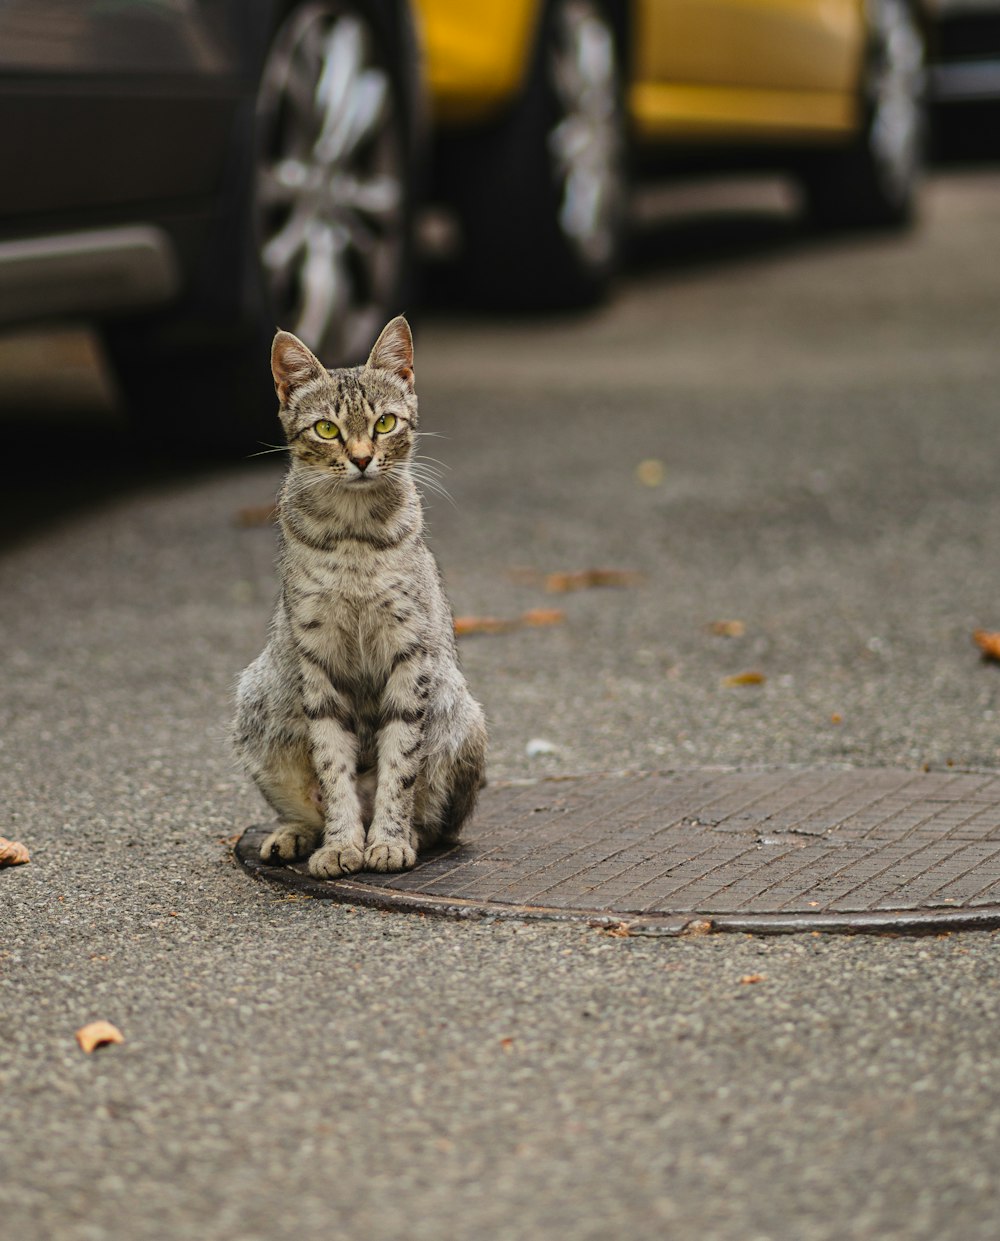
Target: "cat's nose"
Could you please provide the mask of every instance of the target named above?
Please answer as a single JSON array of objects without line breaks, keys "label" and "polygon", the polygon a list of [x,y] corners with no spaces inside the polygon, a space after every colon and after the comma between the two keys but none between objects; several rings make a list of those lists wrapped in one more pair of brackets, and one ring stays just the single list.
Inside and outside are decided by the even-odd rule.
[{"label": "cat's nose", "polygon": [[366,456],[351,456],[350,459],[359,471],[363,473],[372,460],[372,455]]}]

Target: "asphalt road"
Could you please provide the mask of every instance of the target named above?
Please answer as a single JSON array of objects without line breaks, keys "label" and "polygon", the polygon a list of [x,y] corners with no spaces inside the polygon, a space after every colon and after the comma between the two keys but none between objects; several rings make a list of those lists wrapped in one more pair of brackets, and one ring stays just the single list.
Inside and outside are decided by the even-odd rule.
[{"label": "asphalt road", "polygon": [[[1000,993],[994,934],[968,933],[929,938],[615,938],[581,925],[461,924],[290,899],[237,870],[227,845],[262,809],[232,765],[226,738],[232,680],[262,643],[273,593],[271,529],[239,524],[242,509],[268,504],[281,469],[270,458],[193,475],[152,473],[136,435],[131,463],[114,465],[116,433],[38,402],[16,433],[20,464],[4,507],[9,546],[0,560],[0,648],[3,652],[0,831],[29,845],[32,864],[0,873],[0,1172],[4,1234],[14,1238],[270,1241],[274,1238],[696,1238],[700,1241],[994,1240],[1000,1227]],[[969,638],[976,625],[999,629],[996,455],[1000,174],[987,170],[935,178],[921,227],[909,237],[815,241],[784,220],[756,214],[660,226],[641,243],[633,275],[607,310],[584,320],[505,322],[434,313],[420,324],[416,368],[428,454],[445,462],[453,505],[434,499],[429,526],[458,613],[511,617],[536,606],[564,608],[563,624],[462,640],[466,670],[492,721],[491,778],[628,767],[812,763],[997,767],[1000,669],[980,662]],[[547,595],[543,575],[598,567],[633,569],[643,580],[629,587]],[[126,1042],[84,1056],[73,1031],[95,1017],[118,1024]],[[743,637],[711,633],[715,620],[741,620]],[[765,681],[731,688],[723,679],[749,670]]]}]

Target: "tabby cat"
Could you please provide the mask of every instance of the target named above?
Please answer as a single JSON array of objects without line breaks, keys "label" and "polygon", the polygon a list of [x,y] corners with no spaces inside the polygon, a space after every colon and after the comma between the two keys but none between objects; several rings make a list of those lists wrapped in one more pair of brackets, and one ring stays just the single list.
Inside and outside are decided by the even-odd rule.
[{"label": "tabby cat", "polygon": [[310,874],[327,879],[361,870],[396,871],[413,867],[419,849],[454,840],[474,807],[483,778],[487,736],[482,708],[471,695],[458,664],[452,618],[435,561],[422,536],[423,515],[411,468],[417,423],[411,332],[404,317],[396,317],[384,328],[363,367],[328,371],[296,336],[279,330],[272,346],[272,370],[291,462],[278,499],[280,594],[266,647],[238,681],[235,741],[241,760],[280,822],[260,848],[263,860],[289,862],[307,857]]}]

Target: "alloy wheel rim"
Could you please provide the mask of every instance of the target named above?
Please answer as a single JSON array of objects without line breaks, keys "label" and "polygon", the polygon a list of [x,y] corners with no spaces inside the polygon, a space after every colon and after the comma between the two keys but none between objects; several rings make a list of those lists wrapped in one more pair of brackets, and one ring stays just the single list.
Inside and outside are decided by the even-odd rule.
[{"label": "alloy wheel rim", "polygon": [[391,78],[376,56],[373,35],[358,12],[335,3],[316,3],[297,8],[276,36],[263,70],[257,104],[256,225],[261,267],[276,317],[315,351],[337,363],[361,358],[388,311],[401,264],[405,190],[403,154],[397,128]]},{"label": "alloy wheel rim", "polygon": [[871,110],[870,148],[884,185],[898,202],[905,198],[920,167],[923,139],[923,104],[926,82],[923,40],[907,0],[870,0],[869,8],[873,34],[873,64],[869,79],[869,103]]},{"label": "alloy wheel rim", "polygon": [[568,0],[556,12],[556,36],[550,54],[551,78],[559,110],[559,116],[547,139],[557,178],[559,199],[558,220],[562,232],[589,265],[599,266],[609,261],[613,254],[621,201],[623,160],[617,58],[614,37],[600,11],[588,0]]}]

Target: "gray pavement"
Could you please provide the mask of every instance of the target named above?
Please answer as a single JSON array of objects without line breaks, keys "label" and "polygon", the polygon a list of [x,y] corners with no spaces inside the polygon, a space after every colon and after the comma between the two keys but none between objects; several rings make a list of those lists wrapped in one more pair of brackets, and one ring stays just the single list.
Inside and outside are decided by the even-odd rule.
[{"label": "gray pavement", "polygon": [[[33,524],[64,484],[28,453],[19,488],[35,492],[21,536],[0,560],[0,642],[3,652],[0,832],[30,846],[32,864],[0,873],[0,1147],[4,1233],[14,1238],[400,1238],[668,1237],[743,1241],[995,1238],[1000,1214],[996,936],[980,932],[926,938],[615,938],[585,926],[454,923],[302,900],[253,882],[233,864],[226,842],[262,812],[232,765],[225,736],[233,678],[262,642],[273,590],[271,530],[238,525],[239,510],[268,502],[280,470],[268,462],[106,488],[97,504],[74,504],[47,526]],[[457,612],[506,616],[558,605],[564,624],[462,640],[466,673],[491,716],[493,779],[569,771],[808,762],[997,768],[1000,669],[980,662],[969,637],[976,625],[999,629],[996,480],[997,318],[1000,175],[987,171],[936,178],[922,227],[909,238],[812,242],[789,225],[721,227],[674,225],[649,238],[616,302],[590,319],[520,323],[428,316],[417,338],[417,374],[429,455],[445,461],[454,507],[435,500],[428,519]],[[537,575],[602,566],[641,572],[638,586],[548,596]],[[93,1017],[116,1022],[127,1041],[84,1057],[72,1033]],[[662,483],[647,487],[635,474],[642,460],[662,462]],[[79,469],[101,475],[102,429]],[[710,633],[717,619],[741,619],[742,638]],[[753,669],[763,683],[728,687],[723,679]],[[49,452],[57,430],[42,422],[35,448]],[[552,752],[528,757],[530,740],[548,740]],[[696,247],[698,261],[661,262]]]}]

